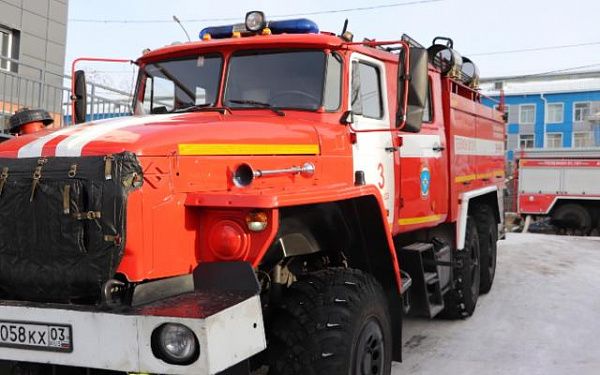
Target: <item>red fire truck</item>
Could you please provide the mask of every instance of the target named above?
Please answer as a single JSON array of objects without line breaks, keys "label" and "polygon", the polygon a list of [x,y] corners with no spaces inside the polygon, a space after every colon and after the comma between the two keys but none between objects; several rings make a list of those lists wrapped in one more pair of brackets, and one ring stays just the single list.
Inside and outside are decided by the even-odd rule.
[{"label": "red fire truck", "polygon": [[543,217],[549,217],[552,224],[562,230],[574,230],[584,234],[588,234],[600,225],[600,149],[579,149],[528,150],[517,153],[516,168],[514,183],[515,188],[518,193],[518,211],[519,215],[538,218]]},{"label": "red fire truck", "polygon": [[[200,41],[169,46],[145,53],[136,63],[139,67],[133,117],[99,121],[19,136],[0,145],[0,358],[10,371],[45,374],[80,368],[155,374],[235,374],[266,367],[269,374],[390,374],[392,360],[400,360],[403,313],[464,319],[474,313],[479,294],[490,290],[494,277],[498,233],[503,221],[504,155],[504,127],[501,113],[481,104],[475,65],[454,51],[451,39],[438,38],[426,49],[408,37],[388,42],[368,40],[357,43],[346,29],[339,35],[320,31],[315,23],[306,19],[267,21],[261,12],[249,12],[244,24],[207,28],[200,33]],[[75,74],[75,119],[86,119],[84,74]]]}]

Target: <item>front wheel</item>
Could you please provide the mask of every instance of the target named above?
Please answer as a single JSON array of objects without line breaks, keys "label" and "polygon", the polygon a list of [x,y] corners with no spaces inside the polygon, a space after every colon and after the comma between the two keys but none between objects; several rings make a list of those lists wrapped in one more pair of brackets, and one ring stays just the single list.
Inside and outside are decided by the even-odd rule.
[{"label": "front wheel", "polygon": [[267,359],[269,367],[269,375],[387,375],[391,374],[392,334],[390,316],[385,295],[381,287],[373,277],[357,270],[347,269],[329,269],[304,275],[287,290],[282,301],[273,313],[273,320],[268,328],[268,340]]}]

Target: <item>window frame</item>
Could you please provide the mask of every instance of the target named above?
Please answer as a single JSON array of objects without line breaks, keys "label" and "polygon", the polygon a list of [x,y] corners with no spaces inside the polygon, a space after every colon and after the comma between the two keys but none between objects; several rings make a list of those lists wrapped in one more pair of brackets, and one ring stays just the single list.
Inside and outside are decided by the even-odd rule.
[{"label": "window frame", "polygon": [[591,109],[592,103],[591,101],[579,101],[577,102],[573,102],[572,107],[573,112],[573,116],[572,118],[573,122],[584,122],[585,120],[586,119],[578,120],[576,118],[576,105],[579,104],[586,104],[588,108],[588,113],[591,113]]},{"label": "window frame", "polygon": [[[428,76],[428,101],[429,105],[428,106],[430,115],[428,120],[423,119],[423,123],[430,124],[434,123],[435,121],[435,115],[433,99],[433,84],[431,76]],[[425,116],[425,111],[424,114]]]},{"label": "window frame", "polygon": [[576,135],[578,134],[582,134],[586,136],[586,138],[588,141],[592,139],[593,141],[593,138],[589,136],[594,134],[593,133],[588,131],[575,131],[574,133],[573,131],[572,142],[572,148],[578,149],[592,147],[592,145],[585,145],[580,147],[576,146]]},{"label": "window frame", "polygon": [[[7,34],[8,38],[8,44],[7,48],[8,54],[3,57],[10,59],[12,59],[13,51],[12,52],[13,44],[13,31],[10,29],[1,25],[0,26],[0,33],[2,33]],[[6,71],[10,72],[12,68],[12,62],[9,60],[5,60],[6,62],[6,67],[2,67],[2,62],[0,59],[0,70]],[[1,48],[0,51],[0,56],[2,56],[1,53]]]},{"label": "window frame", "polygon": [[[384,97],[382,77],[380,66],[365,59],[359,56],[355,61],[358,69],[358,75],[360,78],[360,65],[362,64],[374,68],[377,74],[377,79],[379,98],[379,105],[380,115],[379,117],[367,116],[364,113],[364,102],[361,95],[361,113],[356,114],[368,119],[381,120],[385,118],[386,110],[384,103]],[[359,90],[359,96],[362,86],[362,80],[359,80],[360,85]],[[351,65],[352,69],[351,76],[353,76],[354,66],[356,65]],[[352,103],[350,103],[350,107],[352,110]]]},{"label": "window frame", "polygon": [[[334,113],[339,112],[343,104],[344,86],[344,77],[345,61],[343,56],[336,51],[331,51],[328,53],[325,51],[326,58],[325,75],[323,79],[322,100],[321,105],[326,113]],[[326,93],[327,77],[329,70],[329,60],[330,56],[340,62],[339,93],[339,97],[338,104],[337,108],[333,109],[327,109],[325,106]]]},{"label": "window frame", "polygon": [[[535,134],[529,133],[525,134],[519,134],[519,149],[522,150],[528,149],[535,148]],[[522,137],[524,137],[525,136],[531,136],[532,146],[533,147],[522,147]]]},{"label": "window frame", "polygon": [[[536,122],[536,115],[537,105],[535,104],[520,104],[519,107],[519,120],[518,124],[527,124],[525,125],[535,124]],[[533,115],[532,122],[523,122],[522,119],[522,114],[524,107],[533,107]]]},{"label": "window frame", "polygon": [[[560,102],[557,102],[553,103],[548,103],[546,104],[545,113],[545,122],[549,124],[557,124],[564,123],[564,107],[565,109],[564,103]],[[560,120],[556,121],[551,121],[549,114],[550,114],[549,107],[551,106],[560,106]]]},{"label": "window frame", "polygon": [[[561,132],[547,132],[545,135],[545,146],[548,148],[564,148],[564,134]],[[559,135],[560,137],[560,145],[557,147],[551,147],[548,145],[549,141],[549,136],[556,136],[554,135]]]}]

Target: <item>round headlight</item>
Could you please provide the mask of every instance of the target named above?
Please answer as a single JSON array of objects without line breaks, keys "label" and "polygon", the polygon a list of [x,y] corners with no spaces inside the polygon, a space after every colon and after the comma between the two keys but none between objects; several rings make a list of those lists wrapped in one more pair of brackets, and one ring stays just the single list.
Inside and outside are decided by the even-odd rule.
[{"label": "round headlight", "polygon": [[265,16],[263,12],[257,11],[252,11],[247,13],[245,23],[246,29],[249,31],[256,32],[262,30],[265,26]]},{"label": "round headlight", "polygon": [[153,334],[153,351],[155,356],[170,364],[187,365],[193,363],[198,359],[200,353],[200,349],[197,337],[189,328],[181,324],[173,323],[167,323],[157,328]]}]

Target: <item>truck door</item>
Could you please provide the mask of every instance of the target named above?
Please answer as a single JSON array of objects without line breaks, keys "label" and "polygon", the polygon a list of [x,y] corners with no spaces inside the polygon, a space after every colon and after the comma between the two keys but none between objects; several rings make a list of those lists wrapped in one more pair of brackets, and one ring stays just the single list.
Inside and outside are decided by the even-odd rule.
[{"label": "truck door", "polygon": [[[377,60],[361,54],[356,53],[351,56],[350,79],[350,109],[354,114],[354,128],[358,130],[390,129],[390,123],[387,93],[385,64]],[[386,210],[388,222],[392,224],[394,220],[395,186],[393,140],[391,131],[378,131],[374,132],[357,132],[357,141],[353,146],[353,166],[354,172],[360,171],[364,172],[365,182],[377,186],[381,193]]]},{"label": "truck door", "polygon": [[429,81],[429,92],[421,130],[418,134],[400,133],[402,144],[400,148],[400,174],[401,178],[400,193],[403,203],[398,215],[398,225],[401,232],[412,230],[418,227],[434,226],[445,219],[448,208],[448,184],[446,142],[444,130],[444,117],[441,103],[439,99],[441,95],[439,80],[431,77]]}]

